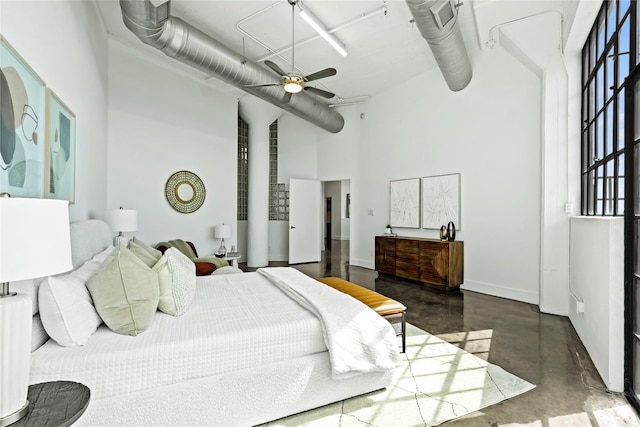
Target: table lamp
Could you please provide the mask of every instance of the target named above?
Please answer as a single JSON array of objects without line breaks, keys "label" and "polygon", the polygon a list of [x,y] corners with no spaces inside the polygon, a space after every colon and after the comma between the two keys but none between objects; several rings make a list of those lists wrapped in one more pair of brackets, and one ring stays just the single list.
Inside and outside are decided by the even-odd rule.
[{"label": "table lamp", "polygon": [[105,220],[109,225],[112,231],[120,233],[114,237],[114,246],[117,248],[122,248],[127,246],[128,238],[122,234],[125,232],[129,232],[138,230],[137,229],[138,224],[137,217],[138,219],[137,210],[126,209],[126,210],[121,207],[118,209],[111,209],[106,212]]},{"label": "table lamp", "polygon": [[0,398],[0,426],[6,426],[19,420],[27,414],[29,404],[27,400],[31,345],[32,302],[30,297],[24,294],[18,294],[9,290],[9,282],[38,278],[64,272],[72,269],[68,205],[66,200],[35,199],[11,197],[2,192],[0,199]]},{"label": "table lamp", "polygon": [[225,238],[231,237],[231,225],[222,224],[220,225],[216,225],[214,229],[214,238],[221,238],[221,244],[219,248],[217,253],[220,254],[226,255]]}]

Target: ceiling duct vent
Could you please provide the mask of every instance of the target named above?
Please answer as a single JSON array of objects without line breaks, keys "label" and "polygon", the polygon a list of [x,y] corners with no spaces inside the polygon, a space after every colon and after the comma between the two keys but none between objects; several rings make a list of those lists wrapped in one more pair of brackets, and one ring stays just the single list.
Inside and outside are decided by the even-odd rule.
[{"label": "ceiling duct vent", "polygon": [[427,42],[433,54],[449,88],[453,91],[460,91],[468,85],[472,77],[472,70],[460,28],[458,24],[458,12],[457,7],[452,0],[405,0],[420,32]]},{"label": "ceiling duct vent", "polygon": [[246,59],[218,41],[182,20],[170,15],[170,1],[168,0],[156,6],[149,0],[119,0],[124,23],[141,41],[160,50],[168,56],[177,60],[281,108],[332,133],[338,133],[344,127],[344,118],[337,112],[308,94],[302,92],[288,99],[280,85],[264,87],[249,87],[247,86],[276,83],[277,79],[273,73]]}]

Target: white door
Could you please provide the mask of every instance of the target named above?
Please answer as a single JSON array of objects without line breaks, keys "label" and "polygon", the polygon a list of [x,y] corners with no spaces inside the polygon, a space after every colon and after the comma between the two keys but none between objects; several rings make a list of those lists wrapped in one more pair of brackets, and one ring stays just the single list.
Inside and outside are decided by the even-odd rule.
[{"label": "white door", "polygon": [[291,179],[289,185],[289,264],[293,264],[313,262],[319,262],[321,258],[321,227],[322,199],[322,185],[320,181],[310,180]]}]

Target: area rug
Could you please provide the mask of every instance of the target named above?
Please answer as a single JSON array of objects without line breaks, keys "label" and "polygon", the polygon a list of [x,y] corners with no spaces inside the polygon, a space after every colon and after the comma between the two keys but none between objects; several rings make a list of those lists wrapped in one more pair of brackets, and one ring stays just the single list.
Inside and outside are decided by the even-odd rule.
[{"label": "area rug", "polygon": [[285,426],[385,426],[434,426],[513,397],[533,389],[534,385],[490,363],[411,325],[407,325],[407,348],[400,365],[397,369],[392,385],[384,390],[360,396],[271,422],[263,425],[268,427]]}]

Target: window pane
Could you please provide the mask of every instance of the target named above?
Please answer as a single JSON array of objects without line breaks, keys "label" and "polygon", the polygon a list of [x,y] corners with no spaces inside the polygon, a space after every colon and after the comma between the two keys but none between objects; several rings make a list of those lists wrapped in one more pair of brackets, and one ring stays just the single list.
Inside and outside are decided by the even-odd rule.
[{"label": "window pane", "polygon": [[623,18],[626,12],[627,13],[630,6],[630,0],[621,0],[617,3],[619,3],[620,14],[619,12],[620,19],[624,19]]},{"label": "window pane", "polygon": [[595,151],[594,155],[600,160],[604,158],[604,114],[600,114],[597,119],[597,137],[595,147]]},{"label": "window pane", "polygon": [[582,99],[582,130],[584,130],[585,129],[588,123],[588,109],[589,105],[588,98],[588,94],[586,90],[583,92]]},{"label": "window pane", "polygon": [[605,155],[611,154],[613,152],[615,144],[614,143],[614,134],[613,130],[615,125],[614,120],[614,103],[609,103],[607,107],[606,114],[607,121],[606,126],[606,132],[605,149],[606,147]]},{"label": "window pane", "polygon": [[594,207],[596,202],[594,201],[595,195],[595,171],[591,170],[589,174],[587,186],[588,196],[588,202],[587,211],[588,215],[594,215],[595,213]]},{"label": "window pane", "polygon": [[588,192],[589,186],[588,175],[583,173],[582,178],[582,195],[581,200],[582,204],[581,213],[582,215],[586,215],[588,212]]},{"label": "window pane", "polygon": [[605,23],[604,16],[603,16],[598,19],[598,23],[597,48],[597,58],[599,58],[604,50],[605,40]]},{"label": "window pane", "polygon": [[606,90],[604,82],[604,67],[600,67],[597,72],[596,87],[596,115],[603,108],[604,104],[604,95]]},{"label": "window pane", "polygon": [[589,85],[589,96],[588,100],[589,104],[589,113],[588,118],[589,122],[591,122],[595,116],[595,79],[592,79]]},{"label": "window pane", "polygon": [[595,29],[591,32],[590,41],[590,70],[592,70],[595,68],[596,58],[597,60],[596,53],[596,36]]},{"label": "window pane", "polygon": [[615,185],[614,177],[614,173],[615,167],[614,161],[608,161],[605,167],[604,188],[604,211],[605,215],[614,215],[614,183]]},{"label": "window pane", "polygon": [[594,123],[591,127],[590,125],[588,136],[589,134],[589,165],[593,165],[594,161],[596,157],[596,143],[595,132],[596,124]]},{"label": "window pane", "polygon": [[622,83],[629,74],[630,43],[630,20],[626,19],[618,36],[618,61],[619,73],[618,82]]},{"label": "window pane", "polygon": [[618,215],[624,215],[624,205],[625,183],[625,170],[624,153],[617,157],[618,167],[617,175],[618,173],[617,186],[617,195],[618,203],[616,213]]},{"label": "window pane", "polygon": [[585,173],[591,163],[590,162],[590,154],[588,149],[589,145],[588,138],[588,132],[584,131],[582,136],[583,140],[582,145],[582,173]]},{"label": "window pane", "polygon": [[618,96],[618,116],[617,114],[618,122],[618,133],[617,137],[618,141],[618,151],[625,147],[625,91],[626,90],[622,89]]},{"label": "window pane", "polygon": [[614,32],[616,28],[617,23],[616,2],[609,2],[608,8],[607,29],[607,41],[609,41]]},{"label": "window pane", "polygon": [[604,168],[602,165],[597,168],[596,173],[596,186],[595,190],[596,202],[596,215],[602,215],[604,208],[603,201],[604,203]]},{"label": "window pane", "polygon": [[610,49],[607,53],[606,66],[606,86],[605,90],[606,96],[605,102],[609,100],[614,94],[614,91],[616,87],[615,82],[615,57],[609,55],[614,51]]}]

